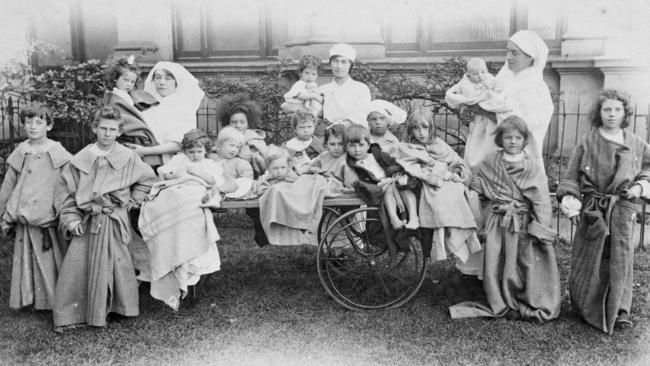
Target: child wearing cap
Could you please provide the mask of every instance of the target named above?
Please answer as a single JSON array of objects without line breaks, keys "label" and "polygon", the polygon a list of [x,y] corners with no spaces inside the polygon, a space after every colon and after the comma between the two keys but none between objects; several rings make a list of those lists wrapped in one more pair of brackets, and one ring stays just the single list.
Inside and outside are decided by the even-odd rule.
[{"label": "child wearing cap", "polygon": [[319,59],[311,55],[304,55],[301,59],[299,64],[300,78],[284,96],[285,102],[281,105],[281,109],[287,113],[292,113],[298,111],[307,111],[317,117],[321,114],[322,110],[323,97],[318,91],[318,86],[316,83],[319,73],[321,63]]},{"label": "child wearing cap", "polygon": [[370,103],[367,114],[367,120],[370,132],[370,142],[379,144],[382,150],[391,154],[391,150],[401,141],[387,128],[394,124],[402,124],[406,119],[407,114],[404,110],[387,101],[377,99]]},{"label": "child wearing cap", "polygon": [[324,95],[323,112],[323,118],[331,123],[342,123],[347,124],[352,123],[367,126],[366,117],[366,109],[371,99],[370,91],[366,84],[354,80],[350,77],[349,73],[353,66],[356,59],[356,51],[350,44],[340,44],[336,44],[329,50],[330,64],[334,78],[331,82],[321,86],[319,91]]}]

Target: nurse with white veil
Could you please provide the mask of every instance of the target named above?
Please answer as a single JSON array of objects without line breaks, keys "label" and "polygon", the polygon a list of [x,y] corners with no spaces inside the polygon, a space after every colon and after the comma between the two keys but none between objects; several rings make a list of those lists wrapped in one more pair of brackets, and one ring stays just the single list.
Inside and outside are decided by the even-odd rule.
[{"label": "nurse with white veil", "polygon": [[166,61],[160,61],[152,68],[145,81],[144,90],[158,99],[160,104],[143,112],[145,118],[156,139],[161,144],[154,146],[144,146],[133,144],[126,144],[127,146],[136,150],[141,156],[154,155],[162,155],[163,163],[168,162],[172,155],[181,150],[181,142],[184,134],[197,126],[196,113],[204,95],[197,79],[180,64]]}]

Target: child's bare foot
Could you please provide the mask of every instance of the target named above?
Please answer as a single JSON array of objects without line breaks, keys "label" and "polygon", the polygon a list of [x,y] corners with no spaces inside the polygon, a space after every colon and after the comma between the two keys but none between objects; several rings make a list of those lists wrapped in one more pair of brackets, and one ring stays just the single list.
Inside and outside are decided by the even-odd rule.
[{"label": "child's bare foot", "polygon": [[406,222],[398,219],[399,218],[391,218],[390,220],[393,227],[396,230],[402,229],[405,226]]},{"label": "child's bare foot", "polygon": [[407,224],[406,222],[405,228],[411,230],[417,230],[419,227],[419,221],[418,217],[414,217],[414,218],[409,220]]}]

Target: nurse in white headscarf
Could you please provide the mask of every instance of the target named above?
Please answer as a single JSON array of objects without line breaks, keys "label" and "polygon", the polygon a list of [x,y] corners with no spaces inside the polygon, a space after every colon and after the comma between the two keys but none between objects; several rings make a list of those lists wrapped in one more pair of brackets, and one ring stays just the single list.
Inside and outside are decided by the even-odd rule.
[{"label": "nurse in white headscarf", "polygon": [[[543,143],[554,109],[549,89],[543,78],[543,72],[548,56],[548,48],[544,42],[535,32],[528,30],[521,30],[514,34],[507,43],[506,62],[496,77],[495,92],[490,99],[479,104],[484,110],[496,112],[497,124],[510,115],[516,115],[520,117],[527,123],[530,133],[526,149],[529,155],[537,160],[543,169]],[[493,136],[486,136],[486,138],[493,138]]]},{"label": "nurse in white headscarf", "polygon": [[323,85],[319,88],[319,92],[324,96],[323,113],[323,118],[331,123],[341,123],[346,124],[353,123],[367,126],[366,117],[366,110],[371,99],[370,90],[366,84],[353,80],[349,74],[356,60],[356,50],[349,44],[340,43],[333,45],[329,51],[330,64],[334,78],[331,82]]},{"label": "nurse in white headscarf", "polygon": [[184,134],[197,126],[196,113],[204,95],[197,79],[181,65],[172,62],[162,61],[155,64],[145,80],[144,90],[158,99],[160,104],[143,112],[145,118],[159,145],[153,146],[144,146],[133,144],[126,145],[136,150],[141,156],[156,155],[162,155],[163,163],[167,162],[174,153],[181,151],[181,142]]},{"label": "nurse in white headscarf", "polygon": [[[494,90],[489,100],[479,103],[480,107],[485,110],[496,113],[497,123],[512,115],[517,115],[525,121],[529,129],[529,133],[526,150],[531,157],[537,160],[540,168],[544,169],[542,145],[554,108],[548,86],[543,80],[543,72],[548,55],[548,48],[542,39],[534,32],[527,30],[520,30],[509,39],[507,45],[506,62],[497,75]],[[481,250],[471,255],[467,261],[459,268],[462,273],[468,275],[481,275],[484,252]],[[475,217],[480,228],[484,219],[478,208],[478,199],[474,191],[469,191],[468,199],[475,209]],[[485,138],[494,139],[494,135],[486,135]],[[492,151],[485,151],[483,156],[487,156]],[[471,149],[472,145],[465,148]]]}]

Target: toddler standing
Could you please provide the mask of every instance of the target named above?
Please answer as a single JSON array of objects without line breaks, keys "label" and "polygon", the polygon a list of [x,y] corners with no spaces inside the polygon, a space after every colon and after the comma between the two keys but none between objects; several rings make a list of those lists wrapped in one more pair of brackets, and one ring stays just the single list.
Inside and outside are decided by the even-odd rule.
[{"label": "toddler standing", "polygon": [[318,88],[316,81],[319,75],[319,71],[321,64],[320,59],[311,55],[305,55],[300,59],[299,66],[300,78],[284,96],[285,102],[281,105],[281,109],[287,113],[292,113],[298,111],[304,111],[312,114],[316,117],[322,113],[323,97],[317,90]]},{"label": "toddler standing", "polygon": [[581,137],[573,153],[557,191],[558,196],[561,200],[561,210],[571,217],[580,217],[573,243],[569,288],[572,302],[587,323],[611,335],[615,328],[628,328],[632,326],[631,313],[633,290],[633,277],[634,247],[632,231],[641,204],[639,197],[650,198],[650,145],[628,128],[633,111],[628,96],[616,90],[605,90],[599,95],[591,116],[593,131]]},{"label": "toddler standing", "polygon": [[451,318],[478,317],[505,317],[509,319],[522,319],[538,323],[543,323],[559,317],[561,299],[559,275],[553,247],[555,232],[549,228],[552,210],[545,172],[534,159],[523,150],[529,137],[529,133],[525,123],[520,117],[512,116],[502,121],[496,130],[495,144],[503,149],[486,156],[473,178],[469,187],[490,202],[490,208],[483,228],[486,238],[484,250],[483,287],[487,301],[461,303],[450,307]]},{"label": "toddler standing", "polygon": [[78,152],[63,169],[56,183],[55,192],[55,207],[60,219],[59,227],[73,237],[61,268],[55,292],[55,302],[53,311],[55,331],[78,325],[105,326],[108,314],[113,312],[126,316],[137,316],[139,312],[138,284],[128,247],[131,234],[131,227],[128,210],[143,201],[156,177],[151,167],[143,162],[135,151],[115,142],[121,132],[123,123],[119,111],[110,106],[103,106],[95,115],[92,125],[97,141]]},{"label": "toddler standing", "polygon": [[62,168],[72,157],[60,143],[50,140],[47,135],[54,125],[47,108],[39,104],[32,104],[21,111],[21,119],[26,131],[28,140],[20,143],[7,159],[7,168],[0,192],[0,224],[4,234],[15,233],[9,305],[13,310],[31,305],[38,310],[49,310],[53,308],[55,287],[65,250],[64,241],[59,237],[57,227],[57,217],[53,206],[54,192],[54,184]]}]

